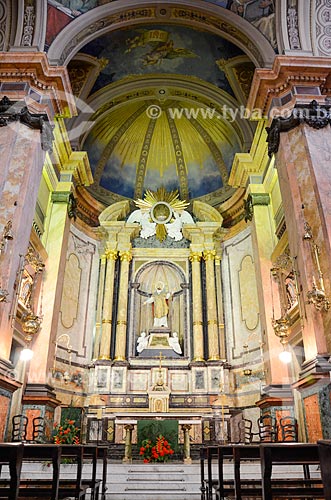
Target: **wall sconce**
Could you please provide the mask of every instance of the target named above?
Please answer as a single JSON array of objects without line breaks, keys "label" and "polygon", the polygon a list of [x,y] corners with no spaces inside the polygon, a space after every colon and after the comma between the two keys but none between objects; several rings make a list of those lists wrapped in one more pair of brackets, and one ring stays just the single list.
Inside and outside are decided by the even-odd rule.
[{"label": "wall sconce", "polygon": [[[64,333],[60,335],[56,338],[55,345],[54,362],[52,372],[52,377],[55,379],[62,379],[66,386],[71,380],[71,375],[70,373],[71,369],[71,365],[72,347],[70,343],[70,339],[69,335]],[[68,363],[69,369],[62,372],[56,369],[56,354],[58,347],[59,342],[63,341],[64,346],[68,354]]]},{"label": "wall sconce", "polygon": [[252,373],[252,369],[246,367],[246,366],[248,363],[248,344],[244,344],[243,347],[243,361],[245,368],[244,366],[243,375],[246,376],[250,376]]},{"label": "wall sconce", "polygon": [[310,245],[311,251],[316,264],[318,277],[318,285],[313,275],[312,282],[312,286],[311,290],[308,290],[307,295],[308,303],[313,305],[317,311],[328,311],[330,307],[330,301],[326,295],[324,285],[323,274],[321,270],[319,257],[320,253],[320,250],[318,246],[314,241],[311,228],[307,222],[304,223],[304,231],[303,240],[308,241]]},{"label": "wall sconce", "polygon": [[7,241],[12,240],[13,240],[12,223],[12,222],[10,219],[6,224],[3,229],[2,236],[0,242],[0,253],[2,253],[4,251],[5,247]]},{"label": "wall sconce", "polygon": [[[0,242],[0,257],[4,252],[7,241],[13,240],[12,224],[12,220],[9,220],[4,227],[3,230]],[[0,288],[0,303],[3,302],[7,302],[8,291],[1,287]]]}]

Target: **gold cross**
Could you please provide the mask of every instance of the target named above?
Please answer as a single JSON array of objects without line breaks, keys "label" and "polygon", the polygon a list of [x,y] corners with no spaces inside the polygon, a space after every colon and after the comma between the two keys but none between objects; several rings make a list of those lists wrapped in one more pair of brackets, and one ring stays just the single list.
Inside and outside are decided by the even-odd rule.
[{"label": "gold cross", "polygon": [[162,356],[162,352],[160,351],[159,355],[159,359],[160,363],[159,364],[159,368],[161,371],[162,365],[162,359],[164,359],[166,358]]}]

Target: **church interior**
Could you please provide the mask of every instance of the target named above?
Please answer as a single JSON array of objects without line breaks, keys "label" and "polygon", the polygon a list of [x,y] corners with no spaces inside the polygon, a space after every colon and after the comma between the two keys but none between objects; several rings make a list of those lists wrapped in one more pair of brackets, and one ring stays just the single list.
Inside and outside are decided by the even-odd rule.
[{"label": "church interior", "polygon": [[331,5],[327,0],[165,0],[0,0],[0,147],[2,162],[0,173],[0,441],[12,441],[16,417],[26,422],[27,439],[32,439],[34,419],[42,419],[44,441],[52,442],[54,425],[69,418],[77,423],[82,442],[110,444],[122,452],[127,439],[137,445],[143,422],[176,425],[179,446],[188,439],[193,450],[209,443],[238,441],[241,422],[251,422],[255,434],[261,417],[270,417],[277,425],[277,439],[281,440],[281,419],[295,422],[298,441],[309,442],[331,438],[330,362],[331,348],[331,199],[330,147],[331,101]]}]

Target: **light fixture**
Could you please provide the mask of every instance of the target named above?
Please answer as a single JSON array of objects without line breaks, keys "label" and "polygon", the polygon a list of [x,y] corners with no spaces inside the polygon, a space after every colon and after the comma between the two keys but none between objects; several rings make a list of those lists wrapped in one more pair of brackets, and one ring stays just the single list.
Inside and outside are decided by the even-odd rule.
[{"label": "light fixture", "polygon": [[252,370],[251,369],[246,367],[246,366],[248,363],[248,344],[244,344],[243,347],[243,362],[245,367],[244,368],[243,372],[244,376],[249,376],[252,374]]},{"label": "light fixture", "polygon": [[280,352],[279,357],[280,361],[285,364],[287,364],[291,363],[292,359],[292,355],[290,351],[288,351],[286,346],[284,344],[284,350]]},{"label": "light fixture", "polygon": [[1,254],[4,250],[6,242],[10,240],[13,240],[12,223],[12,222],[10,219],[6,224],[3,229],[2,236],[0,242],[0,252]]},{"label": "light fixture", "polygon": [[330,307],[330,302],[325,292],[323,274],[321,269],[319,256],[320,254],[320,249],[313,239],[312,231],[310,226],[305,220],[304,225],[304,231],[303,240],[308,241],[310,246],[311,252],[316,265],[318,277],[318,284],[314,276],[312,278],[312,287],[307,293],[308,304],[313,304],[317,311],[328,311]]},{"label": "light fixture", "polygon": [[33,352],[27,345],[25,348],[23,348],[20,354],[20,359],[23,361],[30,361],[32,358],[34,353]]}]

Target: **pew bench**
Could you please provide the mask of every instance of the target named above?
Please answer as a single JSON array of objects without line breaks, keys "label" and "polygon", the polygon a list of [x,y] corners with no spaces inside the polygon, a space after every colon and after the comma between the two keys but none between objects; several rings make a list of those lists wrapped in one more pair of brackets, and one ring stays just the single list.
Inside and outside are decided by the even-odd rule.
[{"label": "pew bench", "polygon": [[[29,497],[40,497],[44,500],[43,494],[48,493],[56,487],[57,491],[56,495],[52,496],[50,500],[64,500],[68,498],[75,498],[75,500],[84,500],[87,491],[90,486],[87,484],[83,484],[82,474],[83,460],[83,445],[48,445],[38,444],[34,445],[28,444],[23,448],[36,448],[36,454],[34,459],[43,459],[48,458],[45,456],[41,457],[43,451],[55,446],[61,450],[58,466],[53,463],[53,481],[46,479],[33,480],[25,479],[20,481],[20,496]],[[76,465],[76,477],[72,479],[62,479],[60,473],[60,464],[61,458],[68,458],[73,460]],[[58,485],[55,484],[55,473]]]},{"label": "pew bench", "polygon": [[[283,443],[261,444],[260,451],[262,482],[262,496],[263,500],[272,500],[272,498],[312,498],[316,499],[320,498],[324,499],[323,485],[321,479],[313,479],[308,476],[309,465],[315,465],[319,466],[319,457],[317,444],[303,443],[294,443]],[[296,477],[292,479],[280,480],[272,481],[272,468],[277,465],[288,466],[293,464],[305,466],[303,477]]]},{"label": "pew bench", "polygon": [[0,470],[2,473],[1,469],[2,465],[8,465],[9,469],[10,477],[9,481],[4,482],[0,477],[0,498],[6,498],[9,500],[17,500],[19,492],[19,486],[23,457],[23,443],[0,443]]}]

